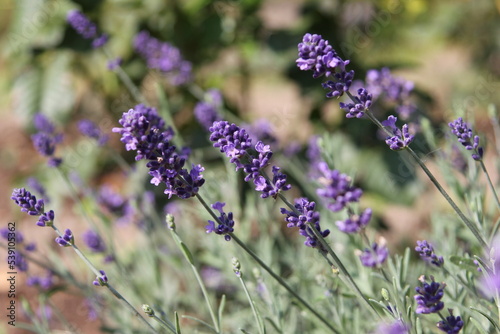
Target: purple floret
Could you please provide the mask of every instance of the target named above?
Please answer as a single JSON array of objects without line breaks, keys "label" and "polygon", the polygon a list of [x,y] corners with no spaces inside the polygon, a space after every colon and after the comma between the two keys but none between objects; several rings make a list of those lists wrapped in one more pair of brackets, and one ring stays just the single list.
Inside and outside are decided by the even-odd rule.
[{"label": "purple floret", "polygon": [[337,212],[343,209],[348,204],[354,202],[358,202],[362,194],[362,190],[353,186],[352,183],[351,178],[345,174],[340,173],[338,170],[330,170],[326,162],[320,162],[317,166],[320,173],[321,173],[318,179],[323,187],[317,190],[317,194],[324,199],[325,199],[327,208],[333,212]]},{"label": "purple floret", "polygon": [[378,267],[382,265],[386,260],[389,254],[387,247],[383,244],[373,243],[370,248],[365,249],[360,256],[361,263],[367,267]]},{"label": "purple floret", "polygon": [[217,202],[211,205],[212,208],[217,210],[220,214],[217,222],[211,221],[213,220],[208,220],[208,225],[205,226],[207,234],[213,232],[219,235],[224,235],[225,241],[230,241],[231,239],[230,233],[234,232],[234,225],[233,214],[234,213],[230,212],[226,214],[223,209],[226,203],[221,202]]},{"label": "purple floret", "polygon": [[26,212],[30,215],[37,216],[44,214],[44,201],[41,199],[37,201],[36,197],[24,188],[20,188],[18,189],[14,189],[11,198],[20,208],[21,206],[21,211]]},{"label": "purple floret", "polygon": [[452,133],[457,137],[459,142],[468,150],[473,151],[472,158],[477,161],[482,160],[483,154],[483,148],[479,144],[480,137],[473,134],[472,130],[466,122],[460,117],[454,121],[448,124],[451,129]]},{"label": "purple floret", "polygon": [[285,220],[287,223],[287,227],[299,227],[299,234],[306,238],[305,245],[309,247],[316,248],[321,252],[325,253],[327,252],[314,233],[313,228],[324,238],[330,234],[329,230],[322,231],[320,225],[320,215],[318,211],[315,211],[316,203],[308,200],[307,198],[299,198],[295,200],[294,210],[288,210],[284,208],[281,208],[281,213],[286,215]]},{"label": "purple floret", "polygon": [[431,283],[426,283],[424,275],[419,278],[421,286],[416,287],[415,290],[418,294],[413,296],[417,303],[416,314],[425,314],[436,313],[440,311],[444,308],[444,304],[441,300],[444,294],[444,289],[447,284],[435,282],[433,277],[431,275]]}]

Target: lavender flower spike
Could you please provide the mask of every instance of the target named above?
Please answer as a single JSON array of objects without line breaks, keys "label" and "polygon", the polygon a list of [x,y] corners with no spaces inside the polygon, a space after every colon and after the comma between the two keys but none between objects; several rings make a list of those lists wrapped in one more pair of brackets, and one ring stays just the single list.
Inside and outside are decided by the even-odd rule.
[{"label": "lavender flower spike", "polygon": [[40,154],[49,158],[48,165],[52,167],[57,167],[62,163],[62,159],[53,156],[56,148],[56,144],[60,143],[62,140],[62,134],[55,133],[55,127],[52,122],[48,119],[41,113],[37,113],[34,117],[34,126],[39,132],[31,136],[32,142],[35,148]]},{"label": "lavender flower spike", "polygon": [[341,210],[349,203],[354,202],[358,202],[362,194],[362,190],[351,185],[351,178],[345,174],[340,173],[338,170],[330,170],[326,162],[321,162],[316,166],[321,173],[319,180],[323,187],[317,190],[317,194],[327,201],[327,208],[333,212],[337,212]]},{"label": "lavender flower spike", "polygon": [[99,271],[101,275],[102,276],[97,276],[95,280],[93,281],[93,285],[98,286],[103,286],[107,285],[108,281],[108,278],[105,272],[106,271],[101,270]]},{"label": "lavender flower spike", "polygon": [[92,230],[89,230],[84,233],[82,237],[84,242],[91,251],[95,253],[102,253],[106,251],[106,246],[99,234]]},{"label": "lavender flower spike", "polygon": [[106,135],[102,133],[102,132],[97,125],[93,122],[89,120],[80,120],[78,123],[78,128],[81,133],[86,136],[92,138],[96,140],[99,146],[103,146],[109,140],[109,136]]},{"label": "lavender flower spike", "polygon": [[389,128],[389,130],[393,135],[386,138],[386,143],[390,148],[392,150],[396,150],[396,151],[405,149],[413,140],[414,136],[409,133],[407,124],[403,124],[402,130],[398,129],[395,124],[397,120],[397,117],[390,115],[387,120],[383,121],[381,124]]},{"label": "lavender flower spike", "polygon": [[447,317],[443,320],[437,323],[437,327],[442,331],[447,333],[448,334],[458,334],[464,325],[464,323],[461,318],[460,316],[454,317],[452,309],[448,309],[450,316]]},{"label": "lavender flower spike", "polygon": [[20,188],[18,189],[14,189],[12,193],[11,199],[20,207],[22,212],[27,212],[29,215],[36,216],[42,215],[44,212],[44,201],[41,199],[37,201],[36,197],[24,188]]},{"label": "lavender flower spike", "polygon": [[240,160],[246,153],[246,150],[251,147],[252,142],[247,132],[243,129],[234,124],[231,124],[226,121],[213,122],[213,126],[209,129],[211,132],[210,141],[214,142],[213,146],[220,149],[221,152],[226,154],[226,156],[230,158],[230,162],[235,164],[237,170],[244,167]]},{"label": "lavender flower spike", "polygon": [[41,215],[40,216],[36,224],[37,225],[43,227],[48,226],[52,226],[55,218],[55,214],[53,210],[49,210],[51,211],[46,212]]},{"label": "lavender flower spike", "polygon": [[318,211],[315,211],[316,203],[308,200],[307,198],[299,198],[295,200],[295,206],[296,211],[290,211],[284,208],[281,208],[281,213],[286,215],[285,221],[288,223],[287,227],[299,227],[299,233],[306,238],[305,245],[309,247],[316,248],[322,253],[326,253],[327,251],[322,245],[314,233],[313,228],[324,238],[330,234],[329,230],[322,231],[320,225],[320,215]]},{"label": "lavender flower spike", "polygon": [[149,160],[146,165],[150,170],[148,174],[152,176],[151,183],[158,185],[162,182],[166,187],[164,193],[170,197],[174,194],[183,199],[191,197],[195,195],[200,187],[205,183],[201,173],[204,169],[199,165],[193,165],[191,172],[184,168],[187,157],[185,150],[178,153],[176,146],[172,145],[170,141],[173,137],[173,132],[171,128],[166,128],[165,123],[159,116],[154,108],[148,108],[143,105],[139,105],[123,114],[119,122],[123,128],[113,128],[112,131],[121,134],[121,141],[125,144],[126,150],[136,150],[136,161],[143,159]]},{"label": "lavender flower spike", "polygon": [[213,232],[219,235],[224,235],[224,239],[227,241],[231,241],[231,236],[228,234],[234,232],[234,225],[233,214],[234,213],[230,212],[226,214],[223,209],[226,203],[221,202],[217,202],[211,205],[212,208],[218,210],[220,214],[219,219],[219,223],[216,228],[216,222],[208,220],[208,225],[205,226],[207,234]]},{"label": "lavender flower spike", "polygon": [[366,248],[359,257],[363,265],[367,267],[380,267],[386,260],[389,254],[388,250],[384,243],[379,244],[373,243],[370,248]]},{"label": "lavender flower spike", "polygon": [[436,313],[440,311],[444,308],[444,304],[441,300],[444,294],[445,283],[438,283],[434,281],[434,277],[430,276],[431,280],[430,284],[425,282],[425,276],[422,275],[419,279],[420,283],[421,281],[422,286],[414,288],[418,294],[413,297],[417,303],[416,314],[425,314]]},{"label": "lavender flower spike", "polygon": [[215,121],[221,121],[222,119],[221,115],[219,114],[219,110],[222,105],[222,96],[219,90],[215,89],[210,89],[212,90],[207,91],[204,98],[204,101],[197,103],[194,109],[194,113],[195,117],[199,124],[203,126],[208,131]]},{"label": "lavender flower spike", "polygon": [[437,256],[434,252],[433,246],[425,240],[421,241],[417,241],[417,247],[415,247],[415,251],[417,251],[422,259],[438,267],[440,267],[444,264],[444,260],[442,256]]},{"label": "lavender flower spike", "polygon": [[58,237],[54,240],[62,247],[68,247],[74,244],[74,237],[70,229],[66,229],[64,235]]},{"label": "lavender flower spike", "polygon": [[460,117],[454,121],[448,124],[451,129],[452,133],[457,136],[458,140],[467,150],[474,151],[472,158],[477,161],[482,160],[483,154],[483,148],[479,146],[479,136],[473,136],[472,130],[466,122]]},{"label": "lavender flower spike", "polygon": [[327,77],[333,73],[337,67],[342,71],[344,71],[347,64],[349,64],[349,60],[344,61],[339,57],[334,49],[330,46],[328,41],[323,39],[321,35],[307,33],[304,36],[302,41],[298,46],[298,58],[296,62],[299,69],[305,71],[312,70],[314,79],[324,75]]},{"label": "lavender flower spike", "polygon": [[350,234],[357,233],[367,226],[371,218],[372,214],[372,210],[370,208],[366,208],[361,215],[356,215],[352,214],[350,217],[343,221],[337,221],[336,224],[340,231]]},{"label": "lavender flower spike", "polygon": [[81,12],[77,10],[73,10],[68,13],[67,17],[67,21],[77,32],[81,36],[86,39],[93,39],[92,43],[94,48],[98,48],[102,46],[107,43],[108,37],[104,34],[98,37],[97,30],[97,26],[92,22]]},{"label": "lavender flower spike", "polygon": [[340,108],[346,111],[346,118],[359,118],[363,117],[366,111],[371,107],[372,103],[372,95],[362,88],[358,89],[358,94],[355,99],[357,103],[346,103],[340,102],[339,104]]},{"label": "lavender flower spike", "polygon": [[191,63],[183,59],[179,49],[166,42],[162,42],[152,36],[146,31],[140,31],[137,35],[134,41],[134,49],[146,60],[148,68],[157,69],[170,76],[172,84],[177,85],[185,84],[191,80]]},{"label": "lavender flower spike", "polygon": [[254,180],[255,190],[262,192],[261,197],[262,198],[272,197],[276,199],[280,191],[285,191],[290,189],[291,185],[286,183],[287,175],[280,172],[280,168],[276,166],[272,167],[273,178],[271,182],[262,176],[257,176]]}]

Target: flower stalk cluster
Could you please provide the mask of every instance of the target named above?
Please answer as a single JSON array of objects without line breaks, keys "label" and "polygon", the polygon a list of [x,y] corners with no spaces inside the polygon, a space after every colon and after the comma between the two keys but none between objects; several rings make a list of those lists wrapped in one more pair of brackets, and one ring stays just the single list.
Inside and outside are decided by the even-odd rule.
[{"label": "flower stalk cluster", "polygon": [[67,15],[67,22],[75,29],[77,33],[85,39],[92,39],[92,48],[98,48],[103,46],[107,43],[108,39],[108,35],[104,34],[99,35],[97,27],[94,23],[90,21],[88,17],[81,12],[77,10],[72,10]]},{"label": "flower stalk cluster", "polygon": [[174,195],[184,199],[194,196],[198,193],[199,189],[205,182],[202,175],[204,168],[200,165],[193,165],[190,171],[184,168],[187,157],[186,149],[178,153],[176,146],[171,143],[174,134],[172,129],[166,127],[164,122],[154,108],[149,108],[143,105],[138,105],[124,114],[119,121],[122,127],[115,127],[112,131],[121,134],[121,140],[125,145],[126,149],[136,151],[135,161],[144,159],[148,161],[146,165],[149,169],[149,173],[152,177],[151,182],[157,186],[160,184],[164,184],[166,188],[164,192],[169,198]]},{"label": "flower stalk cluster", "polygon": [[448,124],[451,129],[452,133],[456,136],[459,142],[464,146],[466,150],[473,151],[472,156],[474,160],[478,161],[482,160],[484,150],[479,144],[480,139],[478,135],[473,135],[472,129],[470,127],[463,119],[462,117],[461,117]]},{"label": "flower stalk cluster", "polygon": [[220,151],[230,158],[230,162],[236,165],[236,170],[243,169],[246,174],[245,181],[249,182],[253,180],[255,186],[255,190],[261,193],[262,198],[272,197],[276,199],[279,194],[284,191],[288,190],[292,187],[286,183],[287,175],[280,172],[280,168],[276,166],[272,167],[273,178],[271,179],[264,174],[264,169],[268,166],[273,153],[269,146],[260,141],[258,141],[254,148],[258,155],[248,153],[252,146],[252,140],[246,130],[226,121],[215,121],[210,129],[211,133],[210,140],[214,142],[213,146],[220,149]]},{"label": "flower stalk cluster", "polygon": [[34,125],[38,132],[31,136],[32,141],[35,148],[41,155],[49,158],[48,163],[49,167],[58,167],[62,163],[62,159],[54,156],[57,144],[61,143],[63,138],[62,134],[56,132],[54,124],[45,116],[41,113],[37,113],[34,117]]},{"label": "flower stalk cluster", "polygon": [[191,70],[192,66],[190,62],[183,59],[180,50],[167,42],[163,42],[153,37],[146,31],[141,31],[136,35],[134,42],[134,47],[137,53],[145,59],[148,67],[152,69],[156,69],[169,76],[173,85],[182,85],[188,83],[191,79]]}]

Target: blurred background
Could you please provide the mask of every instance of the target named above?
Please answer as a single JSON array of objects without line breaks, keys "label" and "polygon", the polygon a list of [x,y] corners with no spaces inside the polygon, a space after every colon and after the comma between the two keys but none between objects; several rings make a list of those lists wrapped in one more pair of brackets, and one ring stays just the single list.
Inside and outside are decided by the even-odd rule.
[{"label": "blurred background", "polygon": [[[58,219],[79,233],[78,227],[82,220],[68,204],[72,202],[59,176],[33,148],[30,137],[34,133],[33,116],[38,111],[50,118],[65,135],[57,154],[65,159],[67,172],[74,172],[76,181],[89,187],[109,186],[122,195],[132,197],[138,184],[161,195],[143,179],[128,182],[111,155],[91,144],[77,132],[77,121],[90,118],[112,137],[108,147],[123,154],[125,161],[132,162],[134,156],[125,152],[118,135],[110,133],[123,113],[138,103],[123,86],[115,72],[108,70],[106,56],[99,50],[95,50],[66,23],[66,14],[72,9],[79,9],[109,35],[108,51],[115,57],[121,57],[123,69],[140,89],[153,107],[167,103],[174,123],[185,144],[193,148],[195,156],[202,157],[215,165],[216,155],[203,128],[195,120],[193,110],[205,90],[216,88],[222,92],[226,111],[232,121],[251,124],[265,118],[276,137],[275,147],[285,159],[289,150],[294,157],[304,158],[309,140],[315,134],[321,135],[323,148],[334,166],[355,177],[358,185],[364,189],[366,205],[373,207],[376,214],[375,227],[398,249],[410,244],[418,231],[426,227],[430,212],[446,204],[434,201],[434,191],[416,181],[422,176],[387,147],[378,136],[376,127],[365,120],[346,120],[335,99],[327,99],[320,79],[313,79],[309,72],[300,72],[296,66],[297,46],[306,32],[320,34],[327,39],[341,57],[350,60],[349,69],[355,69],[357,80],[364,80],[368,69],[390,68],[393,75],[415,83],[412,99],[418,110],[418,119],[426,119],[438,141],[444,137],[443,129],[456,115],[466,117],[487,142],[493,138],[491,122],[487,109],[500,101],[500,0],[494,0],[406,0],[341,1],[329,0],[228,0],[217,1],[195,0],[104,0],[100,1],[34,0],[0,0],[0,188],[3,199],[0,214],[5,222],[14,219],[27,238],[36,239],[43,254],[43,240],[54,238],[50,231],[41,231],[8,200],[13,187],[24,187],[28,177],[37,176],[55,200],[50,204],[59,210]],[[179,48],[184,58],[192,63],[193,85],[173,86],[158,73],[150,71],[133,48],[133,38],[140,30],[148,30],[152,36]],[[432,164],[432,159],[441,153],[420,136],[416,150]],[[91,332],[99,325],[82,322],[84,310],[68,317],[82,326],[81,332]],[[125,224],[120,230],[126,249],[135,227]],[[161,209],[167,202],[161,199],[153,205]],[[395,182],[390,190],[386,182],[388,177]],[[61,297],[60,303],[72,303],[71,299]],[[294,181],[300,181],[299,176],[290,171]]]}]

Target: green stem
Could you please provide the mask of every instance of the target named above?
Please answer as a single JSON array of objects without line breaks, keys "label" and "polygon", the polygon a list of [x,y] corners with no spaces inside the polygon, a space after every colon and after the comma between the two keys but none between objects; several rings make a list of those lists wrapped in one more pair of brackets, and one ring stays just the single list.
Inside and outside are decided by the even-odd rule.
[{"label": "green stem", "polygon": [[[333,265],[339,269],[343,277],[347,280],[348,284],[352,287],[354,291],[361,300],[366,303],[370,310],[372,310],[379,318],[380,316],[372,304],[370,304],[368,300],[361,291],[358,286],[341,261],[336,254],[323,237],[315,227],[311,225],[310,227],[314,234],[317,239],[319,240],[323,247],[333,259]],[[279,194],[280,199],[292,210],[296,213],[300,214],[297,210],[288,200],[281,192]],[[320,251],[320,252],[331,266],[332,264],[329,259]]]},{"label": "green stem", "polygon": [[[139,103],[147,104],[147,102],[145,98],[141,93],[137,87],[132,81],[128,75],[119,64],[114,70],[117,74],[120,79],[124,84],[136,101],[141,102]],[[114,59],[111,53],[106,46],[103,46],[102,49],[108,61],[110,61],[114,60]]]},{"label": "green stem", "polygon": [[199,285],[207,305],[216,332],[221,334],[220,326],[219,322],[215,314],[211,305],[209,296],[204,283],[199,273],[199,272],[194,263],[194,261],[190,251],[175,230],[175,225],[171,222],[169,228],[173,235],[177,245],[190,265],[191,268]]},{"label": "green stem", "polygon": [[[129,303],[121,294],[108,283],[104,284],[116,298],[124,302],[127,307],[131,310],[133,314],[137,317],[145,324],[149,327],[152,332],[158,333],[154,327]],[[71,246],[76,253],[92,271],[96,276],[100,277],[102,275],[74,243],[70,243]],[[50,227],[52,227],[57,234],[61,237],[63,237],[63,235],[58,228],[54,224]]]},{"label": "green stem", "polygon": [[[479,242],[484,249],[489,253],[489,247],[487,242],[485,241],[477,227],[468,219],[458,207],[438,181],[417,154],[408,146],[406,149],[419,165],[431,181],[447,201],[452,207]],[[377,126],[390,136],[394,135],[380,123],[370,111],[366,111],[365,115],[366,114],[370,120],[374,122]],[[352,95],[348,95],[353,99]]]},{"label": "green stem", "polygon": [[160,326],[169,330],[173,333],[177,333],[178,332],[174,329],[176,328],[171,327],[172,325],[166,322],[162,319],[160,318],[155,314],[150,317],[152,318],[160,324]]},{"label": "green stem", "polygon": [[489,186],[493,194],[498,208],[500,209],[500,201],[494,186],[489,174],[483,161],[484,160],[480,160],[480,165],[487,178]]},{"label": "green stem", "polygon": [[486,241],[485,241],[477,227],[468,219],[458,207],[456,203],[452,199],[423,162],[413,150],[409,147],[407,147],[407,150],[410,154],[417,162],[432,182],[452,207],[462,220],[469,229],[474,235],[484,249],[489,253],[489,247]]},{"label": "green stem", "polygon": [[283,287],[293,296],[306,308],[334,333],[340,333],[321,315],[313,308],[301,297],[279,276],[268,266],[250,249],[238,238],[232,233],[229,233],[233,240],[248,254],[265,270]]},{"label": "green stem", "polygon": [[260,334],[264,334],[265,333],[265,329],[263,327],[262,319],[259,317],[252,298],[250,295],[246,285],[242,277],[242,275],[239,275],[238,277],[246,295],[252,310],[255,320],[258,325],[258,330]]},{"label": "green stem", "polygon": [[[256,261],[281,285],[298,300],[305,307],[309,310],[322,322],[330,329],[335,333],[339,333],[323,316],[318,313],[301,297],[280,277],[269,267],[251,250],[238,238],[232,233],[228,233],[241,248],[242,248]],[[213,211],[204,200],[202,196],[198,192],[195,196],[209,213],[216,221],[220,223],[219,219]]]}]

